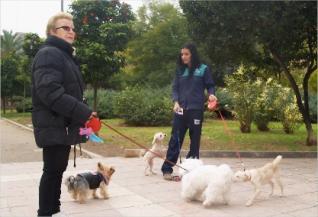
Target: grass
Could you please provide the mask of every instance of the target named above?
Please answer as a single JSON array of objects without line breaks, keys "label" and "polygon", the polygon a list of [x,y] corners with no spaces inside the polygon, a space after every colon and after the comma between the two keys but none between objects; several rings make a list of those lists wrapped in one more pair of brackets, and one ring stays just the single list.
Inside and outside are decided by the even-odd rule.
[{"label": "grass", "polygon": [[[228,132],[224,130],[224,123],[220,120],[205,120],[203,127],[201,141],[201,150],[227,150],[234,151],[238,150],[243,151],[317,151],[317,146],[313,146],[309,147],[305,145],[306,131],[304,124],[301,125],[299,129],[296,130],[294,134],[285,134],[280,123],[275,122],[271,122],[269,126],[271,130],[268,132],[259,132],[253,124],[252,128],[252,132],[247,134],[240,133],[238,121],[226,121],[227,125],[231,132],[232,138],[228,135]],[[169,137],[171,130],[171,126],[155,127],[131,127],[126,125],[122,119],[108,119],[103,121],[114,127],[121,132],[138,142],[149,147],[151,144],[152,138],[155,133],[159,131],[165,132],[168,136],[166,143],[168,143]],[[103,138],[105,142],[104,146],[115,146],[127,148],[137,148],[139,147],[109,129],[104,125],[98,135]],[[2,116],[26,125],[31,123],[30,113],[18,113],[10,112]],[[189,144],[189,137],[187,133],[183,148],[188,150]],[[314,131],[317,135],[317,124],[313,124]]]}]

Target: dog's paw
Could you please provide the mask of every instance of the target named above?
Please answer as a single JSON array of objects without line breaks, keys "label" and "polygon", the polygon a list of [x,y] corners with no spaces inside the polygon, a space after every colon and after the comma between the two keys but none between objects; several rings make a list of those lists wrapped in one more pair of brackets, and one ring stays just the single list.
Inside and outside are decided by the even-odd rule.
[{"label": "dog's paw", "polygon": [[252,201],[248,201],[245,205],[248,207],[252,205]]}]

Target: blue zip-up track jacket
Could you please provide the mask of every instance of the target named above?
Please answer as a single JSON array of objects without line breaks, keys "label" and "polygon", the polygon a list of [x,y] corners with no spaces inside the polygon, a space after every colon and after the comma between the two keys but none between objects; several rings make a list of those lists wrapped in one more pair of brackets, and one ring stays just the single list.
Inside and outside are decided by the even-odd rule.
[{"label": "blue zip-up track jacket", "polygon": [[172,98],[174,102],[178,102],[180,106],[184,109],[189,110],[204,110],[205,94],[205,89],[207,89],[208,95],[215,94],[215,87],[211,72],[206,64],[201,64],[200,67],[195,69],[191,76],[187,67],[183,72],[177,69],[176,75],[173,83],[172,90]]}]

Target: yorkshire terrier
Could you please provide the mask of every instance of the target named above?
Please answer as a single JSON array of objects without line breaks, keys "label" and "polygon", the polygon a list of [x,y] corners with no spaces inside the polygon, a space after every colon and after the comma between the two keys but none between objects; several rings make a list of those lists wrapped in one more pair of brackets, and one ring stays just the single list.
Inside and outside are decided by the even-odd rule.
[{"label": "yorkshire terrier", "polygon": [[89,195],[92,194],[93,198],[98,199],[97,191],[98,187],[101,195],[104,199],[108,199],[109,197],[107,190],[107,187],[110,181],[110,179],[115,170],[112,166],[109,167],[98,162],[97,167],[97,172],[89,172],[77,174],[76,176],[70,176],[65,180],[65,184],[68,189],[68,191],[71,195],[73,199],[79,201],[79,203],[83,203],[87,200]]}]

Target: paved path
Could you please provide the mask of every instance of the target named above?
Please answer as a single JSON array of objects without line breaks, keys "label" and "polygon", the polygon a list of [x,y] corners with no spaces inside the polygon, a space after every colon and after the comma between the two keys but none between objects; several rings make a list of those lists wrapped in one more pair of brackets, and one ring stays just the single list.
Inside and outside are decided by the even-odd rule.
[{"label": "paved path", "polygon": [[[99,216],[122,217],[141,217],[145,216],[154,217],[175,217],[179,216],[190,217],[196,216],[201,217],[209,216],[224,217],[316,217],[318,213],[317,208],[317,184],[318,184],[316,159],[283,159],[281,166],[282,181],[285,187],[285,197],[277,197],[278,189],[275,189],[274,196],[269,198],[269,186],[264,186],[264,191],[252,207],[244,207],[246,200],[251,196],[253,189],[249,183],[237,183],[233,185],[231,202],[229,206],[221,205],[205,209],[200,202],[186,202],[180,199],[180,183],[164,181],[159,174],[148,178],[143,175],[144,164],[141,158],[131,158],[114,157],[110,158],[95,158],[91,159],[83,158],[78,159],[76,168],[72,167],[73,163],[71,160],[65,176],[84,171],[94,170],[98,161],[114,166],[116,171],[109,186],[110,200],[90,200],[85,204],[79,204],[73,201],[63,184],[61,197],[62,205],[62,211],[69,216],[86,216],[95,217]],[[29,162],[1,163],[0,196],[0,217],[13,216],[35,216],[38,202],[38,186],[41,173],[42,162]],[[204,158],[203,161],[207,164],[216,164],[227,163],[236,171],[240,166],[238,160],[234,158]],[[245,159],[244,162],[247,168],[258,167],[269,161],[269,159]],[[155,159],[155,171],[160,171],[161,160]],[[15,135],[19,135],[20,128],[15,128]],[[1,128],[10,126],[1,123]],[[19,136],[14,136],[17,140],[19,144]]]}]

